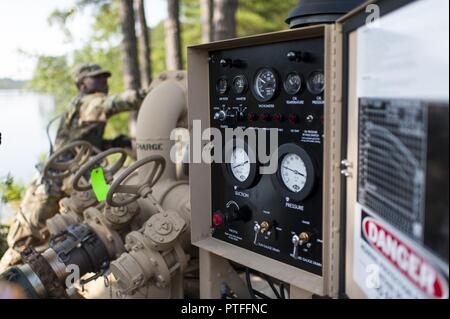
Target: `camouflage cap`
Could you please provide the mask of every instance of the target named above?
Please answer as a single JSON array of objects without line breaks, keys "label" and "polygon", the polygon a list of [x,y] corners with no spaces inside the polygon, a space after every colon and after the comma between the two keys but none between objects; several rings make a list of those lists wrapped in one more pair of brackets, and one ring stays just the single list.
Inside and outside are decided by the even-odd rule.
[{"label": "camouflage cap", "polygon": [[109,77],[112,76],[110,72],[101,68],[100,65],[93,63],[85,63],[87,64],[82,64],[78,66],[75,70],[74,75],[74,79],[77,83],[86,77],[90,77],[102,75]]}]

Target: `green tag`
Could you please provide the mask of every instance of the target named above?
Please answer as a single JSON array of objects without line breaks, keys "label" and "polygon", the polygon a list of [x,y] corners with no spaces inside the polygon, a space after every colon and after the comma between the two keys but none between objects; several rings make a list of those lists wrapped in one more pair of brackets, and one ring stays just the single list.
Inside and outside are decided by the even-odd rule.
[{"label": "green tag", "polygon": [[91,178],[91,184],[94,192],[98,201],[100,202],[105,200],[107,196],[107,194],[109,190],[109,186],[106,181],[104,176],[103,167],[99,167],[92,170],[90,178]]}]

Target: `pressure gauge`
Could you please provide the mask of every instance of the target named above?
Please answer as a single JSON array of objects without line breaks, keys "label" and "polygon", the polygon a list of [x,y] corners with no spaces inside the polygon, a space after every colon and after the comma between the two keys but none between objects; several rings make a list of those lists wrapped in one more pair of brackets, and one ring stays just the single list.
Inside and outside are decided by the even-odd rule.
[{"label": "pressure gauge", "polygon": [[224,159],[223,169],[225,178],[230,185],[242,189],[253,187],[259,178],[258,170],[258,163],[256,159],[256,153],[248,143],[238,137],[229,141],[225,144],[224,153],[223,151]]},{"label": "pressure gauge", "polygon": [[271,177],[275,187],[282,196],[289,198],[289,200],[300,201],[306,198],[312,191],[315,181],[315,169],[314,163],[311,157],[305,149],[298,145],[293,143],[290,143],[280,146],[278,153],[279,158],[278,163],[278,172]]},{"label": "pressure gauge", "polygon": [[316,95],[320,94],[324,91],[325,83],[324,73],[321,71],[316,71],[312,73],[311,73],[308,79],[307,84],[308,89],[311,93]]},{"label": "pressure gauge", "polygon": [[291,95],[295,95],[296,94],[301,90],[302,86],[302,79],[301,75],[296,72],[292,72],[287,75],[284,83],[284,87],[286,92]]},{"label": "pressure gauge", "polygon": [[274,97],[277,92],[278,88],[278,77],[276,73],[277,72],[270,68],[263,68],[258,71],[255,77],[253,87],[253,92],[256,99],[261,102],[266,102],[270,100]]},{"label": "pressure gauge", "polygon": [[287,189],[293,192],[298,193],[303,189],[306,183],[307,178],[308,178],[306,169],[305,164],[301,157],[297,154],[293,153],[287,153],[283,158],[281,162],[280,173],[281,178],[284,185]]},{"label": "pressure gauge", "polygon": [[239,95],[245,93],[247,89],[248,85],[248,83],[246,77],[243,75],[237,75],[233,80],[233,89],[235,93]]},{"label": "pressure gauge", "polygon": [[250,173],[250,160],[248,155],[244,148],[235,148],[233,151],[231,156],[230,167],[232,174],[239,182],[244,182],[249,177]]},{"label": "pressure gauge", "polygon": [[229,85],[226,77],[223,77],[219,78],[216,84],[216,90],[220,95],[224,95],[228,90],[229,89]]}]

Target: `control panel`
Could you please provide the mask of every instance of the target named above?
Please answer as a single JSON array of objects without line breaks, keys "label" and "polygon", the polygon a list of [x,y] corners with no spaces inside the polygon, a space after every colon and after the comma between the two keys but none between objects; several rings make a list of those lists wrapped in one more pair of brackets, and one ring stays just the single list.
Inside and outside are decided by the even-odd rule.
[{"label": "control panel", "polygon": [[[211,224],[213,237],[256,253],[320,276],[322,275],[323,241],[323,150],[324,118],[324,39],[320,37],[306,39],[219,50],[209,52],[209,101],[211,127],[219,129],[224,139],[226,128],[252,129],[256,131],[274,129],[278,132],[278,152],[276,173],[269,175],[261,173],[258,158],[259,151],[256,146],[245,141],[241,144],[223,140],[224,154],[230,154],[222,163],[211,164]],[[227,153],[226,145],[232,145]]]}]

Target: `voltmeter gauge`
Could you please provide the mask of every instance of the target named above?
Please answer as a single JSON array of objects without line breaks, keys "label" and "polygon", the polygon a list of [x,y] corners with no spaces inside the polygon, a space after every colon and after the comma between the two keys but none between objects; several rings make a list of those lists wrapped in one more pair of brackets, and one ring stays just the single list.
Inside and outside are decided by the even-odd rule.
[{"label": "voltmeter gauge", "polygon": [[313,94],[317,95],[322,93],[324,91],[325,83],[324,73],[321,71],[316,71],[312,73],[309,76],[307,83],[308,90]]},{"label": "voltmeter gauge", "polygon": [[248,155],[244,148],[235,148],[233,151],[231,156],[230,167],[231,172],[236,179],[240,182],[244,182],[249,177],[250,173],[250,160]]},{"label": "voltmeter gauge", "polygon": [[222,77],[220,78],[219,78],[216,84],[216,90],[220,95],[224,95],[228,90],[229,89],[229,85],[228,81],[226,77]]},{"label": "voltmeter gauge", "polygon": [[287,75],[285,80],[284,83],[284,87],[286,92],[291,95],[295,95],[296,94],[301,90],[303,82],[301,75],[296,72],[292,72]]},{"label": "voltmeter gauge", "polygon": [[298,145],[293,143],[281,145],[278,152],[279,159],[278,164],[278,169],[277,173],[273,175],[272,180],[274,183],[276,188],[282,196],[288,197],[291,200],[300,201],[306,198],[311,192],[313,188],[315,180],[315,171],[313,161],[307,151]]},{"label": "voltmeter gauge", "polygon": [[248,87],[248,83],[246,77],[243,75],[237,75],[233,80],[233,89],[235,93],[239,95],[244,93],[246,92]]},{"label": "voltmeter gauge", "polygon": [[278,88],[278,77],[276,71],[270,68],[261,68],[257,73],[254,80],[253,88],[253,92],[256,99],[261,102],[266,102],[272,99],[276,95]]},{"label": "voltmeter gauge", "polygon": [[229,141],[225,144],[224,153],[224,162],[223,166],[224,175],[228,183],[241,189],[246,189],[252,187],[259,178],[258,169],[258,164],[256,160],[256,152],[243,140],[238,138]]}]

